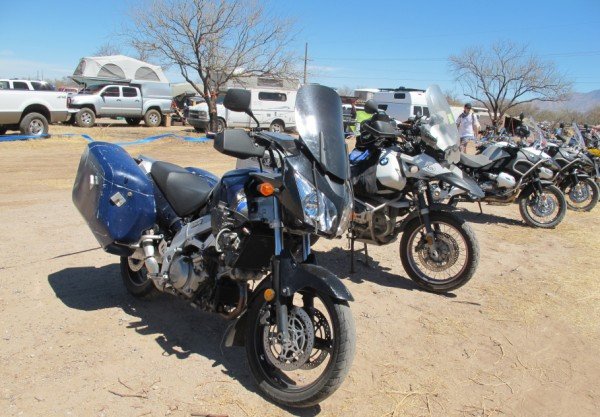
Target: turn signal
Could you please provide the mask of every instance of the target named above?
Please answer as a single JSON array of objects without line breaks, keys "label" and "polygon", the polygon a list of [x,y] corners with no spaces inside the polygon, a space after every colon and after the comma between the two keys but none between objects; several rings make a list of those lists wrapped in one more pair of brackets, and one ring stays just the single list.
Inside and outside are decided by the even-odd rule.
[{"label": "turn signal", "polygon": [[269,183],[261,183],[257,188],[258,192],[262,195],[266,197],[271,195],[275,192],[273,185]]},{"label": "turn signal", "polygon": [[267,302],[271,302],[275,297],[275,292],[273,289],[269,288],[267,288],[264,292],[264,298]]}]

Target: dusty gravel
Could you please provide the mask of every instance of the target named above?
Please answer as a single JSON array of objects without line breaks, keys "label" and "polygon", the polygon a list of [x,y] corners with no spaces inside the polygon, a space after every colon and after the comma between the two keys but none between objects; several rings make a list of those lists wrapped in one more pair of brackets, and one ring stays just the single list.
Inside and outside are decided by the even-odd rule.
[{"label": "dusty gravel", "polygon": [[[316,247],[320,262],[340,276],[357,300],[351,305],[357,328],[357,352],[351,372],[340,390],[318,407],[300,411],[286,410],[268,402],[255,390],[242,349],[222,347],[222,338],[228,323],[217,316],[197,312],[180,300],[167,296],[144,302],[130,298],[121,284],[116,257],[103,253],[71,202],[71,188],[84,140],[55,136],[59,133],[86,133],[100,140],[123,141],[168,132],[195,135],[183,127],[150,129],[119,126],[86,129],[52,126],[52,139],[0,144],[0,228],[5,236],[0,254],[0,415],[13,416],[184,416],[210,414],[237,416],[345,416],[593,416],[600,410],[599,303],[598,263],[600,223],[599,213],[569,213],[557,230],[538,230],[523,226],[516,206],[484,206],[483,216],[463,211],[475,230],[481,246],[481,261],[475,277],[467,286],[443,297],[417,290],[402,269],[398,254],[398,242],[382,247],[369,247],[370,267],[360,264],[351,276],[346,240],[320,241]],[[195,165],[220,174],[234,167],[234,160],[217,153],[210,144],[193,144],[173,139],[126,149],[134,155],[141,153],[183,165]],[[475,204],[467,207],[477,213]]]}]

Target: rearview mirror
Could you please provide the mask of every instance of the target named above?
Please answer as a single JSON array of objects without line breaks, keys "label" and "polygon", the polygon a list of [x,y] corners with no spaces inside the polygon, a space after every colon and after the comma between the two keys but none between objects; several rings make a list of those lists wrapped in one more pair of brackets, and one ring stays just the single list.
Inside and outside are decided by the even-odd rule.
[{"label": "rearview mirror", "polygon": [[377,114],[379,110],[378,107],[377,103],[373,100],[369,100],[365,103],[364,110],[365,112],[369,114]]},{"label": "rearview mirror", "polygon": [[233,88],[228,90],[225,96],[223,103],[224,107],[232,111],[250,113],[251,93],[249,90]]}]

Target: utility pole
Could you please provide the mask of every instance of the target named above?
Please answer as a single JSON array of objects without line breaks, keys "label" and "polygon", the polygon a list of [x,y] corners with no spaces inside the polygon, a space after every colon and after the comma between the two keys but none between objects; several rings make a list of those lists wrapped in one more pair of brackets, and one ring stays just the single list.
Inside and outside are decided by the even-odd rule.
[{"label": "utility pole", "polygon": [[305,85],[307,82],[307,70],[308,52],[308,43],[305,43],[305,47],[304,66],[304,75],[303,80]]}]

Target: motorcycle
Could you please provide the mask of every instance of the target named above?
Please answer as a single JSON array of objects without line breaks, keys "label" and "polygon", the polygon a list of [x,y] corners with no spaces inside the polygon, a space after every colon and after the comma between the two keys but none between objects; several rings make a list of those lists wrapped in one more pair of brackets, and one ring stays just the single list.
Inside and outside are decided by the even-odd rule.
[{"label": "motorcycle", "polygon": [[586,154],[587,152],[586,144],[577,124],[573,123],[572,127],[574,132],[574,136],[570,142],[572,146],[561,146],[547,142],[545,147],[543,143],[536,143],[538,148],[542,148],[544,152],[551,156],[561,168],[554,180],[555,183],[565,195],[568,208],[577,211],[590,211],[597,205],[600,193],[597,181],[598,166],[596,161],[590,156]]},{"label": "motorcycle", "polygon": [[[233,170],[218,178],[204,170],[182,167],[144,157],[134,159],[117,145],[99,142],[90,143],[82,157],[73,190],[73,201],[105,251],[121,257],[121,274],[126,288],[133,296],[140,297],[162,292],[180,297],[198,309],[219,314],[234,322],[226,336],[226,346],[244,345],[251,372],[260,390],[276,403],[294,407],[307,407],[318,403],[330,395],[341,385],[349,370],[355,350],[355,328],[348,302],[354,299],[337,276],[317,264],[309,246],[312,233],[330,239],[347,231],[352,209],[352,199],[339,96],[331,89],[317,85],[307,85],[298,90],[295,110],[299,139],[278,133],[232,129],[213,135],[215,149],[226,155],[242,159],[270,154],[272,167]],[[250,108],[250,91],[230,88],[223,102],[228,110],[245,112],[257,122]]]},{"label": "motorcycle", "polygon": [[[550,157],[537,150],[525,148],[529,145],[526,141],[532,130],[524,123],[516,128],[516,134],[522,138],[518,144],[513,141],[504,141],[482,146],[477,150],[481,153],[474,155],[461,154],[458,166],[475,179],[486,194],[480,201],[498,204],[507,204],[518,201],[521,216],[528,226],[543,228],[554,228],[561,222],[567,210],[565,198],[561,190],[553,184],[554,173],[561,169]],[[477,201],[464,194],[450,197],[450,205],[463,201]]]},{"label": "motorcycle", "polygon": [[452,213],[450,207],[435,203],[433,181],[441,181],[452,185],[476,198],[482,197],[483,193],[477,184],[462,173],[453,163],[457,162],[460,154],[458,132],[449,106],[439,87],[434,85],[427,88],[426,97],[430,114],[429,118],[418,118],[410,127],[413,137],[402,136],[394,121],[371,100],[366,103],[365,111],[373,115],[371,119],[362,123],[356,147],[350,154],[351,173],[354,189],[354,211],[350,232],[351,249],[353,255],[355,241],[378,245],[390,244],[402,233],[400,244],[400,258],[403,266],[410,278],[419,286],[429,291],[441,293],[457,289],[468,282],[475,273],[479,258],[479,247],[474,232],[466,222]]}]

